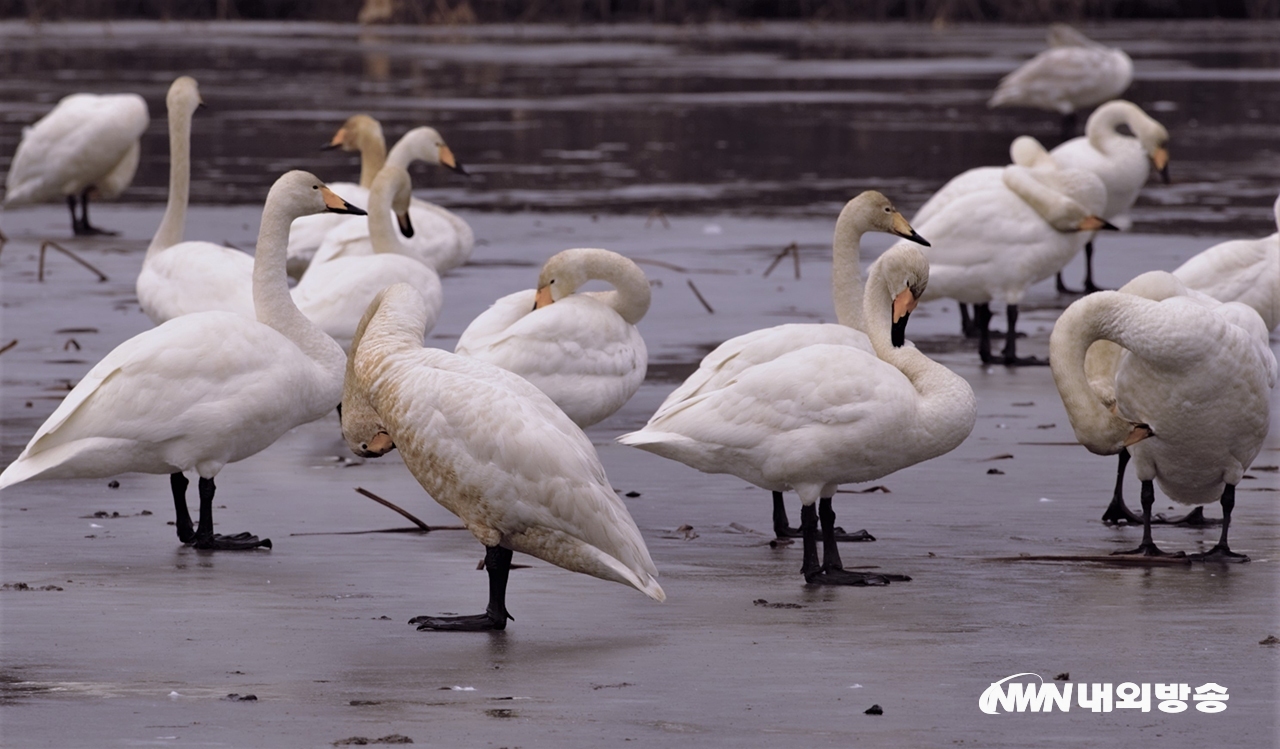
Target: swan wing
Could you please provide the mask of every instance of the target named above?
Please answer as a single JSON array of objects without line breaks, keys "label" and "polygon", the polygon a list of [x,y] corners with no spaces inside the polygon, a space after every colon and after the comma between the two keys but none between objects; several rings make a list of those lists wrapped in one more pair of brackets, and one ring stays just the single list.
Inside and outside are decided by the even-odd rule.
[{"label": "swan wing", "polygon": [[144,311],[154,322],[159,323],[187,314],[217,310],[232,312],[250,319],[255,318],[252,288],[254,258],[241,251],[204,241],[186,241],[152,254],[144,263],[136,285],[138,299]]}]

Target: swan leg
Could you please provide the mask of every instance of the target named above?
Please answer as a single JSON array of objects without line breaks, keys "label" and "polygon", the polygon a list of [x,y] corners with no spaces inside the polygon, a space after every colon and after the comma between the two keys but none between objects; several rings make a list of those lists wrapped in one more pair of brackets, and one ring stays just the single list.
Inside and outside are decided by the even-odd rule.
[{"label": "swan leg", "polygon": [[1123,496],[1123,481],[1126,467],[1131,455],[1123,447],[1120,452],[1115,486],[1112,499],[1101,519],[1105,524],[1118,525],[1124,523],[1135,525],[1142,522],[1142,518],[1133,512],[1126,506]]},{"label": "swan leg", "polygon": [[1085,244],[1084,252],[1086,271],[1086,275],[1084,281],[1084,293],[1088,294],[1107,289],[1098,286],[1094,283],[1093,276],[1093,253],[1094,255],[1093,241],[1091,240]]},{"label": "swan leg", "polygon": [[[1016,322],[1018,318],[1018,306],[1014,304],[1008,304],[1006,310],[1008,329],[1005,335],[1007,343],[1002,351],[1002,363],[1006,366],[1047,366],[1049,363],[1047,359],[1039,359],[1035,357],[1025,357],[1019,358],[1016,353]],[[990,316],[989,309],[986,317],[989,322]],[[988,357],[990,357],[989,350],[989,333],[988,336]]]},{"label": "swan leg", "polygon": [[486,547],[485,568],[488,573],[490,597],[488,606],[484,614],[463,616],[419,616],[410,620],[408,624],[417,625],[417,630],[458,631],[504,631],[508,619],[514,620],[505,607],[505,595],[513,552],[501,546]]},{"label": "swan leg", "polygon": [[[198,483],[200,499],[200,517],[192,545],[195,549],[206,550],[249,550],[261,547],[271,549],[272,545],[271,539],[260,539],[256,536],[246,532],[228,536],[214,533],[212,516],[213,512],[212,502],[216,489],[213,479],[201,477]],[[184,477],[183,483],[185,488],[186,481]]]},{"label": "swan leg", "polygon": [[1241,563],[1250,561],[1249,557],[1243,554],[1232,552],[1228,544],[1228,534],[1230,519],[1235,503],[1235,485],[1226,484],[1220,500],[1223,512],[1222,529],[1219,541],[1212,549],[1207,552],[1188,555],[1190,559],[1198,561],[1211,561]]},{"label": "swan leg", "polygon": [[171,486],[175,507],[177,535],[183,544],[191,544],[195,539],[195,529],[186,502],[185,495],[189,482],[181,472],[170,473]]},{"label": "swan leg", "polygon": [[[802,529],[789,526],[789,519],[786,513],[783,494],[775,491],[773,495],[773,523],[776,539],[790,539],[802,537]],[[869,542],[876,540],[865,528],[850,534],[841,527],[835,527],[835,541],[840,542]]]},{"label": "swan leg", "polygon": [[1184,552],[1167,553],[1161,550],[1155,545],[1152,539],[1151,529],[1152,507],[1154,503],[1154,486],[1152,481],[1142,481],[1141,500],[1143,510],[1144,530],[1142,543],[1136,549],[1129,551],[1114,552],[1113,555],[1129,555],[1152,556],[1181,557],[1185,556]]},{"label": "swan leg", "polygon": [[886,585],[893,581],[909,581],[911,577],[900,575],[852,572],[844,570],[835,537],[834,514],[829,496],[820,499],[818,511],[814,514],[812,505],[801,510],[809,513],[802,525],[805,530],[806,570],[817,563],[816,545],[817,519],[821,520],[823,539],[823,559],[821,567],[805,573],[806,582],[813,584],[833,585],[876,586]]},{"label": "swan leg", "polygon": [[[971,319],[970,315],[968,305],[964,303],[958,303],[961,319],[961,330],[963,335],[967,338],[972,339],[979,338],[981,334],[976,313]],[[1005,335],[1005,332],[999,331],[990,331],[990,333],[998,336]],[[1025,337],[1024,333],[1017,333],[1018,337]]]},{"label": "swan leg", "polygon": [[89,194],[93,187],[87,187],[80,194],[81,218],[77,222],[74,209],[75,198],[68,195],[68,202],[71,207],[73,218],[73,231],[76,236],[89,235],[96,235],[117,236],[118,232],[105,230],[92,226],[89,221],[88,212]]}]

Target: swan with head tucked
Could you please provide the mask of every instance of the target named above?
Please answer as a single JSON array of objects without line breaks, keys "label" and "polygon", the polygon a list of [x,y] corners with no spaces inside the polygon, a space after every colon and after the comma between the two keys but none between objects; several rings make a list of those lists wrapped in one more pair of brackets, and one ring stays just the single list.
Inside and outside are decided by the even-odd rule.
[{"label": "swan with head tucked", "polygon": [[1192,558],[1243,561],[1248,558],[1229,550],[1228,532],[1235,501],[1235,487],[1260,450],[1269,426],[1270,393],[1277,376],[1276,358],[1269,348],[1266,328],[1256,311],[1240,303],[1220,303],[1191,292],[1169,273],[1151,271],[1128,285],[1147,296],[1124,292],[1101,292],[1074,302],[1057,320],[1050,341],[1053,376],[1077,438],[1089,451],[1104,455],[1130,453],[1141,484],[1144,530],[1142,545],[1130,553],[1151,556],[1165,555],[1151,540],[1151,517],[1155,482],[1175,502],[1189,506],[1221,502],[1223,517],[1220,541],[1211,551]]},{"label": "swan with head tucked", "polygon": [[[403,244],[405,254],[416,259],[441,274],[466,262],[474,247],[474,235],[468,224],[454,213],[428,202],[415,199],[411,201],[410,216],[415,229],[413,237],[405,237]],[[467,174],[438,132],[429,127],[418,127],[405,134],[387,154],[386,163],[407,170],[415,160],[442,166],[461,174]],[[364,218],[345,221],[327,233],[311,261],[312,266],[338,257],[374,254],[368,222]],[[358,191],[352,190],[349,196],[357,199],[361,197]]]},{"label": "swan with head tucked", "polygon": [[459,517],[486,548],[485,566],[489,575],[489,603],[485,613],[472,616],[418,617],[411,621],[423,629],[482,631],[504,629],[509,615],[505,603],[505,590],[513,551],[527,553],[561,567],[633,587],[658,601],[666,599],[644,540],[622,501],[614,493],[589,439],[546,395],[520,376],[481,361],[421,346],[425,330],[434,322],[418,291],[399,283],[379,293],[362,319],[353,344],[343,396],[342,421],[347,444],[358,454],[373,457],[397,447],[411,472],[431,497]]},{"label": "swan with head tucked", "polygon": [[[387,153],[383,132],[379,121],[366,114],[357,114],[348,118],[322,150],[340,148],[346,152],[359,152],[361,168],[359,183],[331,182],[327,185],[333,192],[357,205],[365,205],[374,180],[386,161]],[[349,218],[328,213],[297,218],[290,230],[288,250],[288,268],[291,278],[301,278],[327,233]]]},{"label": "swan with head tucked", "polygon": [[[801,496],[804,560],[801,572],[809,583],[850,585],[885,584],[902,576],[854,573],[843,570],[835,540],[831,499],[840,484],[869,481],[952,450],[969,435],[976,419],[975,394],[965,380],[904,342],[906,319],[930,280],[927,258],[914,245],[898,244],[888,250],[870,267],[862,317],[874,354],[852,346],[821,344],[809,345],[747,369],[719,388],[692,396],[661,412],[641,430],[618,437],[619,441],[685,464],[707,473],[728,473],[775,493],[793,489]],[[823,536],[823,561],[819,563],[816,546],[820,516]]]},{"label": "swan with head tucked", "polygon": [[1194,256],[1173,271],[1174,275],[1188,287],[1206,294],[1222,302],[1237,301],[1252,307],[1260,314],[1269,330],[1274,331],[1280,324],[1280,196],[1273,205],[1278,232],[1259,239],[1232,240],[1215,245]]},{"label": "swan with head tucked", "polygon": [[369,232],[375,248],[374,255],[346,256],[310,266],[292,291],[293,300],[304,315],[348,350],[361,317],[376,294],[391,284],[402,282],[410,284],[422,295],[434,319],[442,307],[443,299],[440,280],[434,270],[415,259],[407,256],[402,235],[412,236],[415,232],[410,216],[410,177],[403,168],[389,164],[379,172],[371,190],[367,207]]},{"label": "swan with head tucked", "polygon": [[[1030,285],[1053,275],[1078,251],[1087,231],[1113,227],[1098,217],[1107,199],[1101,180],[1088,170],[1013,166],[1003,168],[1001,185],[956,197],[917,226],[933,242],[926,252],[930,263],[930,283],[924,299],[950,298],[974,306],[980,353],[983,363],[1002,363],[1009,366],[1046,363],[1033,357],[1017,357],[1016,348],[1018,306]],[[990,353],[990,302],[1004,303],[1007,317],[1006,345],[999,359]]]},{"label": "swan with head tucked", "polygon": [[[540,273],[537,287],[503,296],[468,325],[457,342],[455,353],[490,363],[525,377],[555,402],[581,429],[599,422],[618,411],[639,388],[647,369],[647,348],[636,326],[650,307],[651,290],[644,272],[628,258],[604,249],[582,248],[561,251],[547,260]],[[615,287],[611,291],[574,293],[589,280],[602,280]]]},{"label": "swan with head tucked", "polygon": [[[300,314],[289,297],[285,267],[285,252],[289,223],[296,217],[326,210],[357,211],[329,191],[315,176],[294,170],[279,178],[270,190],[264,209],[255,258],[253,289],[257,320],[221,310],[183,315],[125,341],[90,370],[39,429],[19,457],[0,474],[0,489],[30,479],[97,478],[132,472],[169,474],[180,540],[203,549],[250,549],[271,544],[248,534],[225,536],[213,534],[214,478],[224,466],[264,450],[289,429],[324,416],[340,402],[345,358],[337,344]],[[200,517],[194,530],[185,500],[188,469],[199,474]]]},{"label": "swan with head tucked", "polygon": [[[952,178],[931,196],[917,211],[912,220],[913,224],[920,225],[942,211],[948,205],[958,199],[975,192],[990,189],[999,189],[1003,184],[1005,166],[989,166],[972,168]],[[1010,164],[1035,169],[1055,169],[1059,167],[1040,142],[1032,136],[1022,135],[1010,142]]]},{"label": "swan with head tucked", "polygon": [[250,255],[222,245],[203,241],[183,241],[190,186],[190,139],[192,116],[201,103],[197,82],[188,76],[181,76],[172,83],[167,96],[170,149],[170,176],[168,202],[161,222],[149,246],[136,283],[136,292],[141,307],[154,323],[159,324],[185,314],[215,310],[234,312],[250,319],[255,316],[253,292],[254,260]]},{"label": "swan with head tucked", "polygon": [[[23,133],[7,174],[4,204],[6,208],[65,199],[71,214],[74,235],[115,234],[91,226],[88,215],[88,198],[114,199],[132,183],[140,158],[140,139],[150,123],[145,99],[136,94],[99,95],[80,93],[64,97],[52,110]],[[80,216],[76,212],[77,199],[81,206]]]},{"label": "swan with head tucked", "polygon": [[[698,369],[667,397],[648,422],[653,424],[668,412],[691,400],[723,387],[736,379],[742,372],[808,346],[823,344],[853,347],[874,355],[874,349],[863,328],[864,282],[861,269],[860,246],[862,235],[870,231],[879,231],[910,239],[927,246],[927,242],[916,233],[886,197],[875,191],[866,191],[847,202],[837,219],[832,242],[832,294],[837,320],[836,324],[786,324],[754,331],[727,340],[703,358]],[[796,538],[802,535],[800,529],[790,526],[781,491],[773,491],[773,526],[777,538]],[[836,541],[860,541],[875,540],[864,530],[849,534],[837,527],[835,534]]]},{"label": "swan with head tucked", "polygon": [[1065,24],[1052,24],[1047,39],[1050,47],[1002,78],[988,104],[992,108],[1006,106],[1034,108],[1062,114],[1062,139],[1066,140],[1075,133],[1076,112],[1119,97],[1132,82],[1133,62],[1121,49],[1107,47],[1092,40]]},{"label": "swan with head tucked", "polygon": [[[1165,182],[1169,183],[1167,142],[1169,137],[1167,130],[1135,105],[1125,100],[1113,100],[1101,106],[1091,114],[1086,124],[1086,136],[1072,139],[1054,148],[1050,153],[1056,163],[1065,168],[1086,169],[1095,173],[1104,183],[1106,190],[1106,206],[1100,216],[1124,230],[1132,226],[1128,213],[1149,176],[1153,164]],[[1085,246],[1086,275],[1084,289],[1087,294],[1100,289],[1093,281],[1093,247],[1091,239]],[[1058,290],[1063,293],[1073,293],[1063,285],[1059,274]],[[1123,125],[1134,135],[1121,134],[1117,128]]]}]

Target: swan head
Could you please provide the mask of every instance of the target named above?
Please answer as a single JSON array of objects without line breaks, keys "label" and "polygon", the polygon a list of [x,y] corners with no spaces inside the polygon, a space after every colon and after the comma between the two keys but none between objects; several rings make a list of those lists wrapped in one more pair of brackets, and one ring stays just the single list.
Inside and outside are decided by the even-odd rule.
[{"label": "swan head", "polygon": [[407,168],[413,161],[423,161],[429,164],[443,166],[462,175],[468,175],[467,171],[457,159],[440,134],[432,127],[422,126],[409,131],[395,145],[388,156],[388,161]]},{"label": "swan head", "polygon": [[882,288],[878,290],[870,289],[864,304],[883,304],[887,298],[891,309],[891,343],[896,349],[905,345],[905,330],[910,313],[915,309],[928,284],[929,266],[927,258],[917,246],[899,243],[887,250],[872,266],[868,273],[870,283],[882,284]]},{"label": "swan head", "polygon": [[322,147],[322,150],[340,148],[347,152],[364,150],[366,145],[374,142],[383,143],[384,139],[382,128],[378,120],[366,114],[357,114],[347,119],[335,134],[329,143]]},{"label": "swan head", "polygon": [[166,106],[170,112],[183,112],[189,115],[204,104],[200,95],[197,81],[189,76],[180,76],[173,81],[166,96]]},{"label": "swan head", "polygon": [[1037,139],[1028,135],[1017,136],[1011,143],[1009,152],[1011,163],[1020,166],[1034,168],[1040,167],[1057,168],[1057,164],[1049,153]]},{"label": "swan head", "polygon": [[299,170],[293,170],[281,176],[273,185],[266,201],[294,218],[326,212],[355,215],[366,215],[365,211],[348,203],[330,189],[315,175]]},{"label": "swan head", "polygon": [[[1120,124],[1125,124],[1137,139],[1166,184],[1170,182],[1168,167],[1170,158],[1167,146],[1169,135],[1166,128],[1133,103],[1117,99],[1106,103],[1099,107],[1089,119],[1089,123],[1098,122],[1101,127],[1108,129]],[[1088,123],[1085,130],[1090,130]]]},{"label": "swan head", "polygon": [[540,272],[535,299],[534,310],[551,304],[572,294],[589,280],[598,279],[613,284],[619,292],[612,294],[616,303],[610,305],[628,322],[635,325],[649,309],[650,297],[648,282],[643,273],[633,261],[615,252],[598,248],[574,248],[561,251],[547,260]]},{"label": "swan head", "polygon": [[877,231],[892,234],[912,241],[925,246],[930,246],[928,242],[915,231],[887,197],[878,191],[870,190],[862,193],[848,202],[837,220],[836,234],[838,238],[852,229],[859,235],[868,231]]}]

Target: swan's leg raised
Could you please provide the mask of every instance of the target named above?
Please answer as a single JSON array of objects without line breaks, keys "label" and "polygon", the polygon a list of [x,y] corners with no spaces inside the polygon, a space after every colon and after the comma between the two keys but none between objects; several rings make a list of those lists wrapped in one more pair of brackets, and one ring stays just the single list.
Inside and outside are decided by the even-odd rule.
[{"label": "swan's leg raised", "polygon": [[[893,581],[909,581],[910,577],[901,575],[851,572],[844,570],[839,554],[834,532],[835,528],[834,524],[835,514],[831,507],[831,498],[825,497],[820,499],[818,511],[814,514],[812,506],[805,507],[801,512],[808,511],[807,523],[802,522],[806,532],[805,541],[806,557],[805,578],[807,583],[831,585],[886,585]],[[816,521],[821,518],[823,538],[823,559],[821,567],[811,572],[812,566],[817,564],[816,543]]]},{"label": "swan's leg raised", "polygon": [[485,631],[504,630],[508,619],[514,620],[505,607],[505,594],[513,553],[510,549],[499,546],[486,547],[485,568],[488,573],[490,594],[488,606],[484,614],[464,616],[419,616],[410,620],[409,624],[416,624],[419,631],[428,630],[451,631]]},{"label": "swan's leg raised", "polygon": [[228,536],[214,533],[212,516],[213,512],[213,499],[216,489],[213,479],[201,477],[198,483],[200,499],[200,516],[194,539],[193,547],[202,550],[249,550],[261,547],[271,549],[272,545],[271,539],[260,539],[256,536],[246,532]]},{"label": "swan's leg raised", "polygon": [[1249,557],[1243,554],[1232,552],[1228,544],[1228,534],[1230,519],[1235,503],[1235,485],[1226,484],[1220,500],[1223,512],[1222,529],[1219,541],[1212,549],[1207,552],[1188,555],[1190,559],[1201,561],[1215,561],[1241,563],[1250,561]]},{"label": "swan's leg raised", "polygon": [[[1016,353],[1016,342],[1017,338],[1016,327],[1019,312],[1017,304],[1008,304],[1006,310],[1008,329],[1005,336],[1006,344],[1002,352],[1003,364],[1007,366],[1047,366],[1049,363],[1047,359],[1039,359],[1035,357],[1025,357],[1019,358]],[[990,316],[989,310],[987,316],[989,322]],[[989,355],[989,342],[988,344],[988,357]]]},{"label": "swan's leg raised", "polygon": [[1113,555],[1131,555],[1181,557],[1185,556],[1184,552],[1169,553],[1161,550],[1153,543],[1151,531],[1151,510],[1154,503],[1154,486],[1152,481],[1143,481],[1141,485],[1141,501],[1143,509],[1144,529],[1142,542],[1136,549],[1129,551],[1114,552]]},{"label": "swan's leg raised", "polygon": [[[802,538],[802,529],[789,526],[789,520],[785,507],[783,494],[776,491],[772,493],[773,499],[773,525],[776,538],[782,539]],[[867,542],[876,540],[865,528],[850,534],[841,527],[835,527],[835,538],[837,542]]]}]

